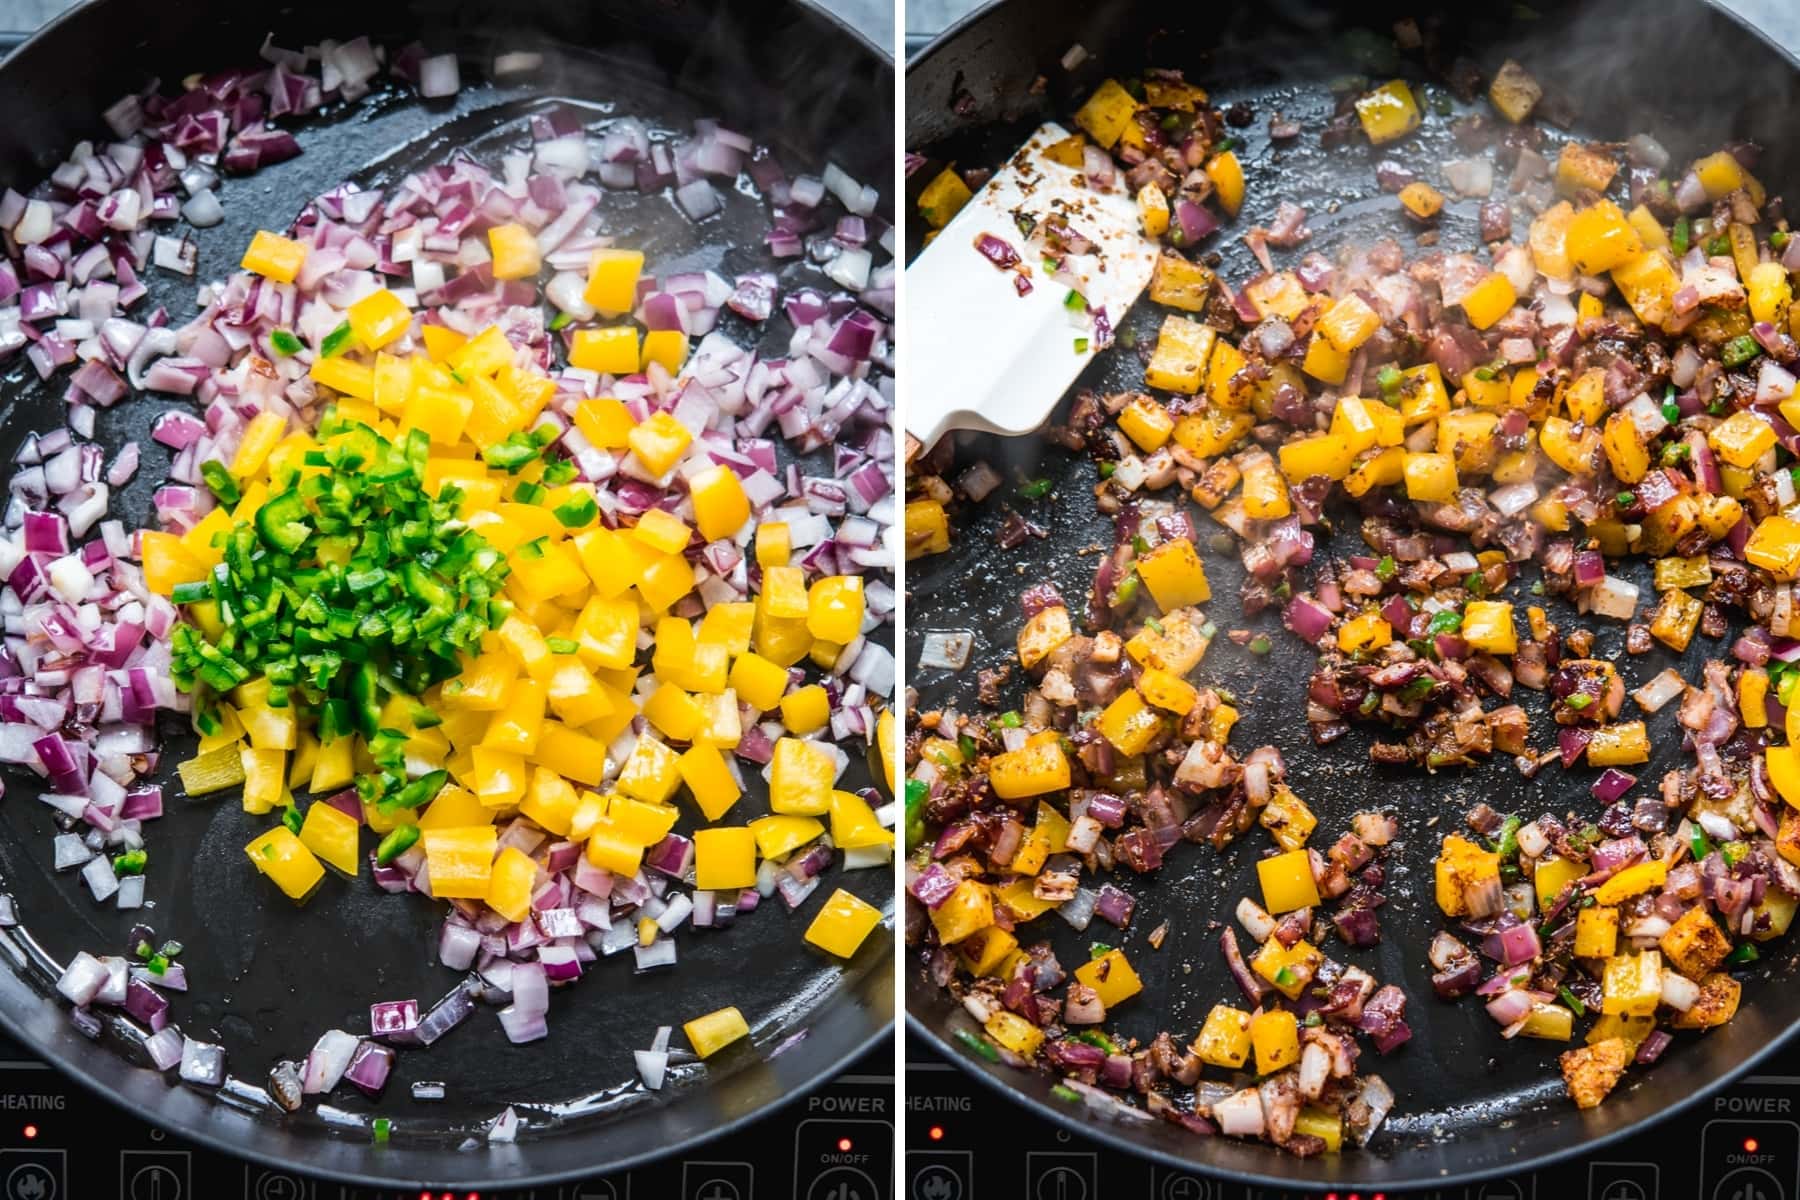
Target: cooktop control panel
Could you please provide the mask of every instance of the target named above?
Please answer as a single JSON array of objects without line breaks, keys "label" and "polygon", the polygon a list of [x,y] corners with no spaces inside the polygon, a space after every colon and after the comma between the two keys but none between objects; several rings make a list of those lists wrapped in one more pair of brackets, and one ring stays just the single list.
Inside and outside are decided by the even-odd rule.
[{"label": "cooktop control panel", "polygon": [[663,1162],[613,1176],[533,1189],[371,1189],[350,1187],[256,1164],[188,1143],[134,1119],[27,1055],[0,1035],[0,1200],[286,1200],[891,1200],[894,1136],[892,1046],[884,1043],[818,1091],[743,1130],[707,1144],[688,1159]]},{"label": "cooktop control panel", "polygon": [[913,1040],[908,1045],[907,1145],[902,1187],[905,1200],[1402,1200],[1541,1200],[1800,1200],[1800,1052],[1781,1055],[1763,1074],[1741,1081],[1696,1109],[1592,1155],[1531,1175],[1516,1175],[1470,1186],[1398,1193],[1364,1187],[1289,1191],[1248,1186],[1166,1169],[1075,1136],[1027,1114]]}]

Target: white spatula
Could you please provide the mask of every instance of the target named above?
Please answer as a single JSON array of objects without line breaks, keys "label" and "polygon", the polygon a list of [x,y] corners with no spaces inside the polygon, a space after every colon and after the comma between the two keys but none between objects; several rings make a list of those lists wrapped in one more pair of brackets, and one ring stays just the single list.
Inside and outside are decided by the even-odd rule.
[{"label": "white spatula", "polygon": [[[1136,206],[1120,179],[1107,191],[1088,186],[1082,170],[1050,160],[1044,151],[1070,136],[1061,126],[1047,122],[990,179],[907,268],[903,345],[907,431],[928,447],[947,431],[960,428],[1012,435],[1038,429],[1099,348],[1094,317],[1066,306],[1071,285],[1115,329],[1150,279],[1159,251],[1143,235]],[[1063,256],[1058,280],[1045,271],[1042,249],[1029,249],[1020,218],[1034,224],[1057,214],[1096,248],[1089,254]],[[1019,266],[1004,270],[977,247],[984,236],[1004,242],[1020,259]],[[1029,279],[1032,290],[1020,296],[1017,276]]]}]

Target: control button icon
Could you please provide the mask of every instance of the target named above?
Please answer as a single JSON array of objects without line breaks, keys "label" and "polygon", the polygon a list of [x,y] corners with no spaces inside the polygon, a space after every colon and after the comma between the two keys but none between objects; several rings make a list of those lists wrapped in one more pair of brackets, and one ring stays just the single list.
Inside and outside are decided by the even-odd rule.
[{"label": "control button icon", "polygon": [[852,1168],[839,1166],[830,1168],[815,1178],[806,1193],[806,1200],[879,1200],[879,1191],[875,1183],[865,1172]]},{"label": "control button icon", "polygon": [[568,1194],[568,1200],[622,1200],[622,1194],[610,1180],[598,1179],[575,1185]]},{"label": "control button icon", "polygon": [[120,1194],[123,1200],[190,1200],[191,1156],[187,1151],[127,1151],[120,1152]]},{"label": "control button icon", "polygon": [[9,1149],[0,1152],[0,1200],[65,1200],[67,1195],[65,1154],[63,1150]]},{"label": "control button icon", "polygon": [[275,1169],[258,1167],[246,1163],[244,1197],[248,1200],[312,1200],[315,1194],[314,1185],[298,1176]]},{"label": "control button icon", "polygon": [[1223,1192],[1209,1180],[1186,1174],[1167,1174],[1162,1177],[1154,1193],[1156,1200],[1220,1200]]},{"label": "control button icon", "polygon": [[1597,1161],[1589,1164],[1588,1175],[1588,1195],[1591,1200],[1658,1200],[1660,1188],[1660,1167],[1654,1163]]},{"label": "control button icon", "polygon": [[906,1157],[911,1174],[908,1191],[910,1200],[964,1200],[972,1195],[972,1153],[967,1151],[910,1152]]},{"label": "control button icon", "polygon": [[754,1171],[752,1165],[746,1162],[688,1162],[683,1164],[682,1173],[683,1178],[682,1193],[683,1200],[752,1200]]},{"label": "control button icon", "polygon": [[1027,1156],[1027,1200],[1097,1200],[1096,1175],[1096,1154],[1090,1153],[1031,1152]]},{"label": "control button icon", "polygon": [[1711,1200],[1787,1200],[1786,1194],[1780,1182],[1769,1172],[1755,1166],[1744,1166],[1731,1171],[1722,1178],[1712,1194]]},{"label": "control button icon", "polygon": [[1469,1189],[1468,1196],[1469,1200],[1532,1200],[1535,1196],[1535,1179],[1530,1176],[1523,1180],[1509,1179],[1491,1180]]}]

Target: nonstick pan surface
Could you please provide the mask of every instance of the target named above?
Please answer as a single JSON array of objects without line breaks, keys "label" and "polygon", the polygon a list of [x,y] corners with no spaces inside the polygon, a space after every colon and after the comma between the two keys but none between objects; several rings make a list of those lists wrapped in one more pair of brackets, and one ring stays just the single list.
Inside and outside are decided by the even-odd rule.
[{"label": "nonstick pan surface", "polygon": [[[1550,17],[1477,24],[1421,6],[1275,3],[1189,21],[1166,9],[1053,1],[992,6],[946,34],[909,66],[907,150],[931,160],[911,177],[916,191],[949,159],[970,166],[996,162],[1044,118],[1063,119],[1103,77],[1178,65],[1224,109],[1244,101],[1256,118],[1235,133],[1248,178],[1244,213],[1205,247],[1223,253],[1222,275],[1240,284],[1259,270],[1237,236],[1288,198],[1306,207],[1314,237],[1299,251],[1276,252],[1277,265],[1391,234],[1410,247],[1416,234],[1374,182],[1374,162],[1391,155],[1433,181],[1443,160],[1462,156],[1436,113],[1412,139],[1375,150],[1362,143],[1324,151],[1318,133],[1332,110],[1332,83],[1348,77],[1429,79],[1419,56],[1392,52],[1391,20],[1410,14],[1442,38],[1443,62],[1461,52],[1490,72],[1509,56],[1574,98],[1582,115],[1573,136],[1612,140],[1646,130],[1682,161],[1740,136],[1769,146],[1760,172],[1776,192],[1793,174],[1782,152],[1780,121],[1797,89],[1794,61],[1714,8],[1696,3],[1657,5],[1653,31],[1639,5],[1579,4]],[[1385,1059],[1366,1047],[1358,1069],[1383,1076],[1399,1097],[1383,1133],[1369,1148],[1297,1161],[1264,1144],[1195,1136],[1165,1122],[1109,1119],[1051,1096],[1053,1078],[982,1061],[956,1042],[974,1023],[909,955],[904,974],[910,1026],[956,1063],[1050,1121],[1168,1165],[1281,1187],[1332,1185],[1437,1186],[1522,1170],[1597,1147],[1697,1101],[1747,1070],[1785,1038],[1800,1014],[1793,939],[1766,944],[1759,969],[1743,974],[1744,1004],[1732,1023],[1701,1036],[1683,1035],[1655,1067],[1634,1069],[1602,1107],[1582,1113],[1566,1099],[1554,1059],[1564,1044],[1502,1039],[1479,1004],[1435,1001],[1423,950],[1442,920],[1432,899],[1431,865],[1439,839],[1479,800],[1502,812],[1598,815],[1590,768],[1523,779],[1505,755],[1474,769],[1427,773],[1370,764],[1366,728],[1320,749],[1304,722],[1305,686],[1316,657],[1269,614],[1245,619],[1237,602],[1244,571],[1234,549],[1214,553],[1201,546],[1215,598],[1203,608],[1222,631],[1244,627],[1269,634],[1275,650],[1260,658],[1220,636],[1194,677],[1237,694],[1243,714],[1232,745],[1280,747],[1294,788],[1319,817],[1321,833],[1343,830],[1356,810],[1385,807],[1399,817],[1402,838],[1390,851],[1380,947],[1358,951],[1334,940],[1326,952],[1408,992],[1412,1042]],[[962,517],[951,552],[909,563],[907,660],[916,665],[924,632],[958,628],[975,634],[975,652],[963,673],[911,671],[919,713],[950,706],[973,714],[975,671],[1013,660],[1023,588],[1047,580],[1080,612],[1115,526],[1094,507],[1095,464],[1036,438],[982,438],[962,443],[959,463],[986,457],[1009,481]],[[1240,1001],[1216,944],[1239,896],[1257,895],[1253,865],[1269,842],[1255,829],[1220,854],[1203,845],[1178,844],[1159,873],[1111,877],[1140,900],[1128,933],[1098,924],[1080,935],[1051,918],[1029,925],[1021,940],[1049,936],[1063,963],[1085,962],[1094,940],[1125,947],[1147,988],[1117,1012],[1116,1028],[1146,1041],[1162,1028],[1191,1039],[1213,1004]],[[1671,664],[1691,679],[1729,644],[1698,638],[1687,654],[1624,655],[1624,625],[1582,618],[1549,604],[1562,628],[1598,627],[1596,654],[1615,660],[1632,688]],[[1684,758],[1672,707],[1649,719],[1654,760],[1632,770],[1649,789]],[[1103,393],[1142,387],[1142,366],[1127,352],[1100,357],[1077,386]],[[1443,221],[1442,249],[1477,249],[1475,201],[1457,201]],[[1049,532],[1012,552],[999,549],[994,535],[1009,507]],[[1317,556],[1363,552],[1354,515],[1318,538]],[[1275,110],[1300,121],[1304,133],[1286,148],[1269,144],[1266,119]],[[1552,726],[1541,695],[1520,687],[1512,697],[1531,712],[1535,746]],[[1151,344],[1163,314],[1145,301],[1127,319],[1141,346]],[[1030,477],[1053,481],[1047,498],[1024,501],[1015,487]],[[1057,61],[1077,41],[1094,57],[1071,75]],[[1168,940],[1153,951],[1145,934],[1167,919]],[[1203,543],[1218,528],[1191,505]],[[1002,707],[1016,707],[1022,693],[1016,673]],[[1628,575],[1648,592],[1648,564]]]},{"label": "nonstick pan surface", "polygon": [[[268,822],[241,812],[234,793],[189,802],[172,786],[170,812],[149,830],[151,908],[132,914],[93,904],[72,877],[51,872],[49,814],[29,773],[9,772],[0,814],[0,886],[17,898],[23,925],[0,936],[0,1022],[61,1069],[179,1135],[231,1153],[377,1186],[518,1185],[612,1170],[695,1146],[819,1084],[892,1028],[891,934],[884,926],[847,965],[809,950],[799,936],[832,887],[843,886],[892,912],[888,871],[836,872],[798,913],[770,904],[724,933],[683,933],[676,969],[634,977],[629,961],[605,958],[553,998],[548,1041],[513,1047],[485,1008],[430,1050],[402,1052],[382,1102],[346,1088],[290,1117],[257,1106],[254,1094],[277,1058],[302,1056],[326,1028],[366,1031],[371,1001],[413,997],[430,1004],[459,982],[434,961],[440,904],[332,878],[303,910],[250,877],[241,847]],[[67,14],[0,65],[0,180],[32,186],[81,138],[102,135],[100,109],[146,81],[252,63],[266,31],[282,46],[367,34],[393,49],[415,40],[463,54],[465,88],[451,101],[425,102],[397,89],[299,123],[301,157],[223,185],[225,224],[197,232],[201,266],[193,281],[152,269],[138,317],[164,304],[177,325],[193,314],[195,284],[229,274],[255,228],[284,228],[309,199],[346,178],[378,187],[463,148],[493,162],[504,147],[529,144],[529,115],[560,103],[594,129],[617,116],[636,115],[660,131],[685,133],[696,116],[716,116],[774,146],[790,171],[819,170],[828,158],[878,185],[891,179],[892,67],[886,56],[822,11],[802,3],[413,4],[372,9],[334,0],[294,10],[249,11],[226,2],[183,4],[176,22],[154,6],[99,0]],[[173,1020],[191,1034],[226,1046],[230,1073],[252,1086],[215,1093],[171,1084],[149,1069],[129,1027],[117,1024],[98,1046],[77,1035],[48,985],[75,950],[121,954],[137,920],[183,942],[193,991],[174,1000]],[[696,227],[664,197],[609,192],[600,209],[620,244],[641,247],[657,272],[713,268],[728,277],[760,265],[767,215],[757,198],[725,188],[726,212]],[[631,1051],[648,1047],[656,1029],[732,1004],[751,1020],[754,1043],[676,1070],[659,1094],[637,1083]],[[145,395],[101,412],[97,439],[110,451],[137,439],[145,464],[112,513],[141,524],[169,458],[146,434],[155,415],[181,400]],[[60,382],[40,385],[21,359],[1,376],[0,462],[27,436],[65,420]],[[495,50],[542,50],[544,69],[503,87],[482,81]],[[486,1146],[484,1126],[510,1104],[529,1126],[516,1145]],[[191,754],[191,737],[174,721],[165,730],[165,765]],[[414,1103],[409,1085],[425,1079],[448,1085],[443,1103]],[[372,1146],[369,1121],[379,1114],[395,1122],[391,1143]],[[746,820],[768,811],[754,781],[738,812]],[[724,328],[745,345],[759,334],[728,315]],[[785,344],[789,332],[778,316],[763,344]],[[867,763],[852,762],[853,786],[871,782]]]}]

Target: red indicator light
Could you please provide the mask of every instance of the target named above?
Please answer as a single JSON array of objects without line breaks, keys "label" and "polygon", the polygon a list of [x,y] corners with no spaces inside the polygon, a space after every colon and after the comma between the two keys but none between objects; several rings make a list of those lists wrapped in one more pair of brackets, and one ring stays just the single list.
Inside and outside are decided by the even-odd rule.
[{"label": "red indicator light", "polygon": [[1759,1143],[1757,1139],[1753,1137],[1749,1137],[1744,1140],[1743,1147],[1746,1153],[1755,1153],[1759,1148]]},{"label": "red indicator light", "polygon": [[940,1141],[944,1139],[945,1132],[942,1126],[938,1125],[932,1125],[928,1131],[928,1136],[931,1141]]},{"label": "red indicator light", "polygon": [[28,1140],[33,1140],[38,1136],[39,1128],[34,1124],[27,1124],[23,1130],[24,1137]]},{"label": "red indicator light", "polygon": [[848,1152],[852,1149],[853,1143],[851,1139],[847,1137],[843,1137],[838,1140],[837,1147],[840,1152]]}]

